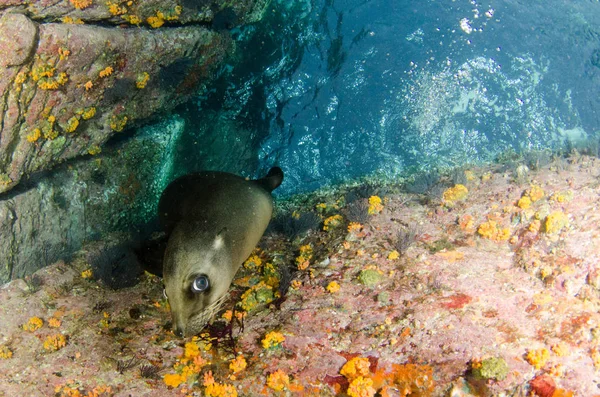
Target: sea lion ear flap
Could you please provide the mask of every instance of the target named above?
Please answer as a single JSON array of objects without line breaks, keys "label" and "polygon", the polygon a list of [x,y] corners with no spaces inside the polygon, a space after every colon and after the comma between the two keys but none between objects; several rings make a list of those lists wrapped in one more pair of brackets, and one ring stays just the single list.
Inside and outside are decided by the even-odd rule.
[{"label": "sea lion ear flap", "polygon": [[213,242],[213,249],[217,250],[223,247],[225,234],[227,233],[227,228],[225,227],[217,234]]}]

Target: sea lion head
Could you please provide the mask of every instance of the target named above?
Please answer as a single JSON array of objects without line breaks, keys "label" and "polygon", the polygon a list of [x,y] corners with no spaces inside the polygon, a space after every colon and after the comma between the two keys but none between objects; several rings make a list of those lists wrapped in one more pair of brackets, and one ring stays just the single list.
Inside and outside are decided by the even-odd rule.
[{"label": "sea lion head", "polygon": [[198,334],[218,310],[227,297],[227,291],[236,272],[232,263],[226,228],[217,233],[202,231],[198,225],[179,224],[173,231],[166,248],[163,266],[163,279],[165,290],[170,306],[174,333],[179,336],[190,336]]}]

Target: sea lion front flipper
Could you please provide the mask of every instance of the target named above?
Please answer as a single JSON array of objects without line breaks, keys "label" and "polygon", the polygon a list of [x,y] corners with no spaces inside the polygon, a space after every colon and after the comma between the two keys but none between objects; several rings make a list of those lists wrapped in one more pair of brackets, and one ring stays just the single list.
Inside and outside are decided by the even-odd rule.
[{"label": "sea lion front flipper", "polygon": [[280,167],[275,166],[271,168],[266,176],[262,178],[255,181],[256,183],[269,192],[272,192],[276,188],[283,182],[284,174]]}]

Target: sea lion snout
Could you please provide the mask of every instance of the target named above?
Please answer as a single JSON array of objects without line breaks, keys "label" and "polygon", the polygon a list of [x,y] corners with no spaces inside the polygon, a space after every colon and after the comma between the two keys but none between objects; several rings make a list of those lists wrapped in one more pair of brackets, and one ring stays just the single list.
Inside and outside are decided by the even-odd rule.
[{"label": "sea lion snout", "polygon": [[220,308],[222,303],[227,299],[227,291],[235,273],[233,268],[231,254],[231,243],[226,227],[217,233],[199,232],[195,222],[189,223],[183,222],[175,228],[165,251],[163,282],[171,310],[173,332],[178,336],[191,336],[197,334],[207,324]]},{"label": "sea lion snout", "polygon": [[183,337],[184,335],[184,331],[180,326],[176,325],[174,325],[173,332],[177,337]]}]

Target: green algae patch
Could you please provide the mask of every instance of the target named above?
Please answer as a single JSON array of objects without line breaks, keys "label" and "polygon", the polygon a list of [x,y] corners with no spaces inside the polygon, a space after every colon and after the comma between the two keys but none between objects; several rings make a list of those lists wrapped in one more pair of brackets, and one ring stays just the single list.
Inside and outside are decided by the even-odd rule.
[{"label": "green algae patch", "polygon": [[487,358],[473,366],[473,375],[478,378],[485,379],[491,379],[499,381],[504,380],[509,372],[509,368],[506,362],[503,358],[499,357],[493,357]]},{"label": "green algae patch", "polygon": [[263,281],[262,281],[250,288],[242,295],[241,300],[238,304],[245,312],[250,312],[262,305],[270,303],[275,299],[275,295],[272,287],[268,285]]},{"label": "green algae patch", "polygon": [[361,271],[358,278],[360,283],[370,288],[373,288],[379,284],[383,280],[383,275],[381,271],[377,269],[366,269]]},{"label": "green algae patch", "polygon": [[389,305],[390,303],[390,296],[389,292],[385,291],[383,291],[377,295],[377,301],[380,305],[385,306]]},{"label": "green algae patch", "polygon": [[427,247],[431,254],[432,253],[436,253],[445,250],[452,250],[455,246],[445,237],[442,238],[428,245]]}]

